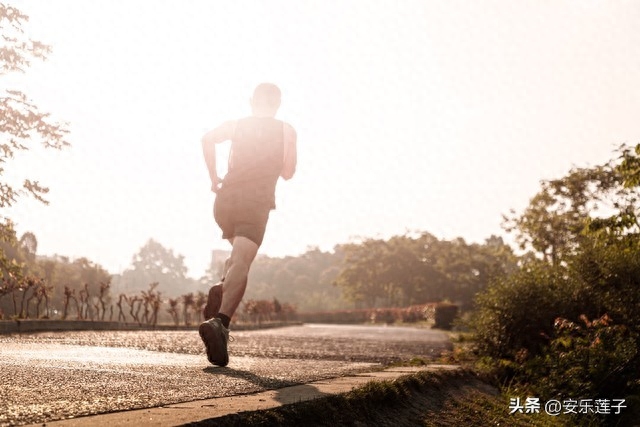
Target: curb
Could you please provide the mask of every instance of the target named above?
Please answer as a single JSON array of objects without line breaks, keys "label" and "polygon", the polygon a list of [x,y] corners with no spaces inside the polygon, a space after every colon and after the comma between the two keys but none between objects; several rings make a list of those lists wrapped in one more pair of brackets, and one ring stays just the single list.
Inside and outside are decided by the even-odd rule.
[{"label": "curb", "polygon": [[[128,323],[108,321],[72,320],[28,319],[18,319],[14,321],[0,321],[0,334],[23,333],[55,331],[74,331],[95,330],[99,331],[122,330],[134,330],[138,331],[151,330],[170,330],[174,331],[185,330],[197,330],[199,323],[190,326],[182,325],[169,325],[165,324],[153,326],[147,325],[140,325],[136,323]],[[297,325],[301,325],[303,322],[267,322],[260,324],[233,324],[233,331],[261,329]]]},{"label": "curb", "polygon": [[364,373],[324,380],[251,394],[194,401],[149,408],[80,417],[72,419],[41,423],[35,425],[74,427],[87,425],[96,426],[122,427],[134,425],[156,426],[179,425],[213,420],[218,418],[243,412],[268,410],[282,406],[325,397],[331,395],[346,393],[373,381],[387,381],[394,380],[402,376],[428,371],[456,370],[463,369],[457,365],[445,365],[434,364],[418,367],[396,367],[374,372]]}]

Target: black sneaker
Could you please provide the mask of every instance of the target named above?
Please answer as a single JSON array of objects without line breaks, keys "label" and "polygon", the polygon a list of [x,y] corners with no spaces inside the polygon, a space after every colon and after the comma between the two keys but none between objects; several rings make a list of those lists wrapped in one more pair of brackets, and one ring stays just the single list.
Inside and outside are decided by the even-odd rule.
[{"label": "black sneaker", "polygon": [[222,301],[223,283],[219,282],[211,287],[209,291],[208,296],[207,302],[203,310],[203,316],[205,321],[214,318],[218,315],[221,305]]},{"label": "black sneaker", "polygon": [[216,318],[212,318],[200,324],[199,329],[199,333],[202,340],[205,345],[208,359],[210,363],[220,366],[226,366],[229,361],[227,346],[229,339],[229,330],[225,328],[220,319]]}]

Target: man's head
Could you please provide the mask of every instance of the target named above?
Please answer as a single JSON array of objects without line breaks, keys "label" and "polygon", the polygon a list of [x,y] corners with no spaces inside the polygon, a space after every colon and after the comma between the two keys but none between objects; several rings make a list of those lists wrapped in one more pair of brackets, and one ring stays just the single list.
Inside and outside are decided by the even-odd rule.
[{"label": "man's head", "polygon": [[274,117],[280,105],[281,99],[281,91],[275,84],[269,83],[260,83],[255,89],[251,101],[251,105],[254,116],[261,116]]}]

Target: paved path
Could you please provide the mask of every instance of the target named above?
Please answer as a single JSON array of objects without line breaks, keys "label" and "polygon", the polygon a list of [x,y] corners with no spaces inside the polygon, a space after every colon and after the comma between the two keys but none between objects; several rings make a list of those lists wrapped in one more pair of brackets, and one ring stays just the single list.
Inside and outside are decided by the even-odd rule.
[{"label": "paved path", "polygon": [[281,390],[297,386],[298,393],[311,383],[336,378],[357,376],[365,372],[378,371],[391,362],[416,357],[434,357],[450,346],[446,334],[427,329],[364,326],[306,325],[279,329],[231,333],[236,340],[230,344],[230,365],[224,368],[209,366],[196,331],[135,331],[43,333],[0,335],[0,425],[40,423],[95,414],[144,408],[165,407],[181,403],[259,393],[268,390]]}]

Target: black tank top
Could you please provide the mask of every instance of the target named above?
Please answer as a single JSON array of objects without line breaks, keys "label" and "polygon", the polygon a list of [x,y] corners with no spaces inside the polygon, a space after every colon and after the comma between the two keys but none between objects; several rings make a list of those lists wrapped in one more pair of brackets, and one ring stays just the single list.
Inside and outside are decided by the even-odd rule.
[{"label": "black tank top", "polygon": [[275,209],[275,187],[283,167],[284,145],[283,122],[273,118],[253,117],[238,120],[231,144],[228,172],[223,181],[222,187],[223,191],[230,191],[249,201],[269,204],[271,209]]}]

